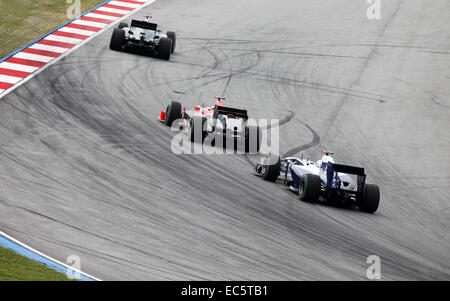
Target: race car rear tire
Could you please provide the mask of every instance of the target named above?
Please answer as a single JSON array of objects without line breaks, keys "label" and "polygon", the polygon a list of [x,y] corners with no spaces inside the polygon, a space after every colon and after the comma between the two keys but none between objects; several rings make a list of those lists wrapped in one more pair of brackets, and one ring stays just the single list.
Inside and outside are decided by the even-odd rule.
[{"label": "race car rear tire", "polygon": [[300,200],[313,203],[318,201],[321,193],[321,181],[319,176],[311,174],[307,174],[302,177],[302,178],[300,182],[299,189],[299,198]]},{"label": "race car rear tire", "polygon": [[122,29],[116,28],[114,28],[110,43],[110,49],[112,50],[121,51],[125,40],[125,33]]},{"label": "race car rear tire", "polygon": [[277,160],[275,164],[266,166],[263,174],[262,177],[265,181],[274,182],[277,180],[280,174],[281,166],[281,162],[280,157],[276,156],[278,157],[274,157],[270,158],[273,160]]},{"label": "race car rear tire", "polygon": [[380,191],[378,186],[373,184],[365,184],[361,198],[358,206],[361,211],[368,213],[373,213],[378,209],[380,198]]},{"label": "race car rear tire", "polygon": [[176,46],[176,33],[172,31],[168,31],[166,34],[168,38],[170,38],[172,40],[172,44],[171,53],[174,53]]},{"label": "race car rear tire", "polygon": [[[248,153],[258,153],[260,149],[262,141],[262,129],[258,126],[247,126],[245,130],[245,152]],[[253,135],[256,135],[256,141],[255,140]],[[252,145],[255,143],[256,142],[256,145]]]},{"label": "race car rear tire", "polygon": [[190,141],[193,143],[203,143],[207,135],[206,129],[205,126],[206,122],[206,118],[201,116],[195,116],[191,119],[190,136]]},{"label": "race car rear tire", "polygon": [[172,44],[172,40],[168,38],[161,38],[159,44],[158,48],[159,58],[166,60],[169,60],[171,55]]},{"label": "race car rear tire", "polygon": [[121,22],[118,27],[120,29],[122,29],[129,26],[128,25],[126,22]]},{"label": "race car rear tire", "polygon": [[170,127],[174,121],[181,118],[182,116],[182,107],[180,103],[176,101],[171,101],[171,103],[167,106],[166,113],[166,117],[165,122],[166,120],[166,125]]}]

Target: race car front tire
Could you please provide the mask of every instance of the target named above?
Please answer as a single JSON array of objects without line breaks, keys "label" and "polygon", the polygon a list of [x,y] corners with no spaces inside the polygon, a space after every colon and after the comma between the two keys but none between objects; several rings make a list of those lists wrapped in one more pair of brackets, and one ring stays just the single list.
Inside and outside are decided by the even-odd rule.
[{"label": "race car front tire", "polygon": [[321,181],[319,176],[311,174],[305,174],[300,181],[299,190],[299,199],[306,202],[310,202],[313,203],[318,201],[321,193]]},{"label": "race car front tire", "polygon": [[172,40],[172,44],[171,53],[174,53],[176,46],[176,33],[172,31],[168,31],[166,34],[168,38],[170,38]]},{"label": "race car front tire", "polygon": [[276,156],[278,157],[274,157],[270,158],[273,160],[277,160],[275,164],[265,166],[265,169],[263,174],[262,177],[265,181],[274,182],[277,180],[280,174],[281,166],[281,162],[280,157]]},{"label": "race car front tire", "polygon": [[116,28],[114,28],[110,43],[110,49],[112,50],[121,51],[125,40],[125,33],[122,29]]},{"label": "race car front tire", "polygon": [[172,45],[172,40],[169,38],[161,38],[159,44],[158,48],[159,58],[166,60],[169,60],[171,55]]},{"label": "race car front tire", "polygon": [[128,27],[128,24],[124,22],[121,22],[118,27],[120,29],[124,29],[122,28]]},{"label": "race car front tire", "polygon": [[170,127],[174,121],[181,118],[182,116],[182,107],[180,103],[176,101],[171,101],[171,103],[167,106],[166,111],[166,120],[165,118],[166,125]]},{"label": "race car front tire", "polygon": [[361,211],[368,213],[373,213],[378,209],[380,198],[380,191],[378,186],[373,184],[365,184],[364,187],[361,199],[358,206]]},{"label": "race car front tire", "polygon": [[193,143],[203,143],[207,135],[206,129],[205,128],[206,122],[206,118],[201,116],[195,116],[191,119],[190,136],[190,141]]}]

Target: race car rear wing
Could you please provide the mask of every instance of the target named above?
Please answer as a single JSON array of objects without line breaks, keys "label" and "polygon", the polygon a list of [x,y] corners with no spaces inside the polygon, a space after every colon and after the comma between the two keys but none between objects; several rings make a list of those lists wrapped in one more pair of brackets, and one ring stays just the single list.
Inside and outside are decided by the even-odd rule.
[{"label": "race car rear wing", "polygon": [[243,110],[229,107],[219,106],[215,106],[214,110],[214,114],[213,117],[216,118],[217,118],[218,114],[222,114],[226,115],[230,114],[233,118],[241,118],[248,119],[247,110]]},{"label": "race car rear wing", "polygon": [[345,165],[332,163],[331,165],[334,171],[343,173],[352,174],[360,176],[365,176],[365,172],[364,168],[352,166]]},{"label": "race car rear wing", "polygon": [[131,23],[131,27],[136,27],[151,30],[156,30],[157,28],[157,24],[144,21],[134,20],[132,20]]},{"label": "race car rear wing", "polygon": [[329,182],[330,187],[331,189],[332,180],[336,173],[340,172],[343,173],[355,175],[357,176],[357,191],[358,193],[362,193],[365,184],[366,176],[364,168],[346,165],[332,163],[328,163],[327,174],[327,187]]}]

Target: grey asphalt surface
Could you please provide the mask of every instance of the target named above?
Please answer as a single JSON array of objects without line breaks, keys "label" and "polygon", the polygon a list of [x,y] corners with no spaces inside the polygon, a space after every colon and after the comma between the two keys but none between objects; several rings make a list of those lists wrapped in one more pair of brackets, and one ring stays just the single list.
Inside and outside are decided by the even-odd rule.
[{"label": "grey asphalt surface", "polygon": [[[450,1],[382,1],[382,19],[377,21],[366,19],[367,1],[239,0],[159,0],[134,16],[139,18],[150,12],[165,30],[176,30],[178,37],[177,50],[170,62],[108,50],[111,28],[0,100],[0,229],[62,262],[72,253],[81,257],[81,270],[105,280],[366,280],[367,256],[380,255],[382,280],[450,279],[449,141],[450,53],[449,15]],[[317,160],[322,148],[334,150],[337,162],[365,166],[369,183],[379,184],[381,191],[381,206],[375,215],[366,214],[353,210],[300,202],[294,194],[282,189],[280,183],[268,183],[252,175],[251,159],[241,155],[176,155],[171,152],[170,143],[174,133],[155,119],[171,99],[178,99],[186,106],[212,102],[214,94],[227,96],[229,105],[246,107],[253,118],[280,118],[280,149],[282,154],[298,155],[302,152]]]}]

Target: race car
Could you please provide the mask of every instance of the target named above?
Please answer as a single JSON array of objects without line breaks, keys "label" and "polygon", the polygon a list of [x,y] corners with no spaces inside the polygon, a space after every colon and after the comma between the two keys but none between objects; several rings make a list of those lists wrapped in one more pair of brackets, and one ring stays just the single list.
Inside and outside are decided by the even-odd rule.
[{"label": "race car", "polygon": [[172,31],[168,31],[165,35],[157,28],[157,24],[150,22],[151,16],[146,16],[143,21],[136,20],[132,20],[130,25],[124,22],[120,23],[118,27],[114,29],[110,43],[110,49],[118,51],[135,51],[147,55],[156,56],[162,59],[169,60],[176,47],[176,34]]},{"label": "race car", "polygon": [[[310,202],[318,202],[316,201],[336,203],[358,207],[361,212],[373,213],[378,209],[380,198],[380,191],[378,185],[366,184],[366,177],[364,168],[340,164],[336,164],[332,156],[333,152],[322,150],[323,155],[321,159],[315,162],[307,158],[302,158],[291,157],[281,158],[278,156],[268,156],[255,166],[253,173],[267,181],[274,182],[281,176],[283,179],[283,185],[287,187],[292,191],[298,194],[300,200]],[[356,178],[356,182],[352,179],[351,174]]]},{"label": "race car", "polygon": [[217,146],[219,140],[225,148],[228,141],[233,141],[233,147],[240,145],[245,145],[245,152],[258,153],[261,145],[262,132],[260,127],[256,125],[249,125],[247,110],[223,106],[226,97],[215,96],[216,104],[212,106],[198,105],[191,109],[187,110],[177,101],[173,101],[167,106],[166,110],[161,112],[159,119],[162,122],[171,127],[174,122],[178,120],[176,125],[178,129],[186,132],[189,136],[192,143],[204,143],[205,139],[209,136],[213,145]]}]

